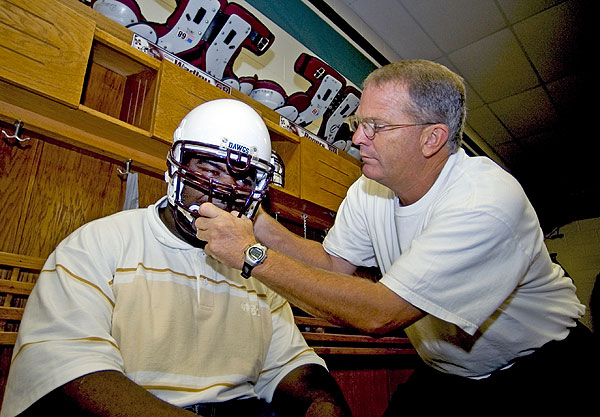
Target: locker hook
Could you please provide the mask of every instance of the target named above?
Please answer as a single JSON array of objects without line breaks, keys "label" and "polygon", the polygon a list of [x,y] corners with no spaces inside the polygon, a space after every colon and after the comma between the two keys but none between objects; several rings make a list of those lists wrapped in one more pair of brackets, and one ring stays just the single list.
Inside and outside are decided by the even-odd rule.
[{"label": "locker hook", "polygon": [[125,168],[124,172],[120,167],[117,167],[117,171],[118,171],[121,178],[121,179],[125,180],[130,173],[131,163],[132,163],[132,159],[128,159],[125,163]]},{"label": "locker hook", "polygon": [[[24,124],[21,120],[17,120],[14,124],[15,130],[13,135],[8,134],[3,128],[2,130],[2,134],[6,141],[8,143],[12,145],[17,144],[20,142],[24,142],[30,140],[30,138],[29,137],[23,138],[20,137],[22,128]],[[12,142],[12,143],[5,139],[14,139],[17,141]]]}]

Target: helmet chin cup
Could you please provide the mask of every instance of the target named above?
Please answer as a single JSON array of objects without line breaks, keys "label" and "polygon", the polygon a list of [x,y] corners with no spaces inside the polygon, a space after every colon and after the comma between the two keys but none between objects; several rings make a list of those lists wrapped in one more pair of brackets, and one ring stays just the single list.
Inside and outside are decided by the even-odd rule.
[{"label": "helmet chin cup", "polygon": [[188,239],[198,239],[196,233],[196,229],[194,224],[195,218],[188,212],[180,207],[176,205],[175,206],[169,203],[169,208],[171,209],[176,228],[182,236]]}]

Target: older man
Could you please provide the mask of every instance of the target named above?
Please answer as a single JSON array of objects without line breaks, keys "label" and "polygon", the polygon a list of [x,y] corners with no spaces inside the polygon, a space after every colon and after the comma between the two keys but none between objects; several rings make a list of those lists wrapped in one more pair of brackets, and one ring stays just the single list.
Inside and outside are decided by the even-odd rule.
[{"label": "older man", "polygon": [[[421,59],[392,63],[377,70],[366,79],[360,105],[350,122],[355,131],[353,142],[360,147],[364,175],[352,185],[323,244],[293,236],[262,212],[253,225],[248,219],[239,219],[209,204],[202,205],[197,223],[198,237],[208,242],[206,252],[230,266],[252,268],[251,274],[308,312],[339,324],[351,326],[370,333],[383,334],[397,328],[404,328],[425,365],[416,370],[407,387],[412,387],[409,401],[434,393],[437,399],[454,399],[465,391],[470,401],[493,393],[497,398],[521,389],[546,391],[559,383],[576,384],[590,366],[588,332],[576,321],[585,311],[578,299],[572,282],[549,257],[537,217],[518,181],[486,157],[470,157],[460,148],[466,111],[463,80],[442,65]],[[359,266],[379,266],[384,276],[376,283],[350,275]],[[256,260],[243,255],[259,241],[266,256]],[[446,402],[427,401],[428,408]]]}]

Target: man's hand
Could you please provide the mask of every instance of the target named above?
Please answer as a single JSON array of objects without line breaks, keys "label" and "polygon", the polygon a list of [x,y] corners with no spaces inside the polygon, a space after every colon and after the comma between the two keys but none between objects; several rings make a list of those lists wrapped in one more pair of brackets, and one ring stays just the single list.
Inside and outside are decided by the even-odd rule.
[{"label": "man's hand", "polygon": [[239,213],[235,211],[230,213],[219,208],[211,203],[205,203],[200,206],[198,212],[200,216],[195,222],[198,239],[207,242],[205,249],[206,253],[226,265],[237,269],[241,269],[244,262],[244,253],[247,247],[257,242],[253,232],[253,224],[251,220],[244,216],[238,217]]}]

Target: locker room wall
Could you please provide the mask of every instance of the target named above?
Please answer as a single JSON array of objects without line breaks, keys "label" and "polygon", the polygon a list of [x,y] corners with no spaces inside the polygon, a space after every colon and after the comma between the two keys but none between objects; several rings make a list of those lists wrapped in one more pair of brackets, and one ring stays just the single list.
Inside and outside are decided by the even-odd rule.
[{"label": "locker room wall", "polygon": [[[26,132],[31,139],[23,144],[22,148],[0,141],[0,201],[3,211],[0,221],[0,251],[23,254],[44,258],[48,256],[59,242],[78,227],[92,220],[120,211],[124,202],[126,182],[120,178],[117,168],[125,169],[122,162],[114,161],[57,144],[41,136]],[[139,205],[144,208],[166,193],[166,183],[162,177],[139,172],[138,176],[139,186]],[[3,124],[2,128],[12,132],[13,127]]]}]

